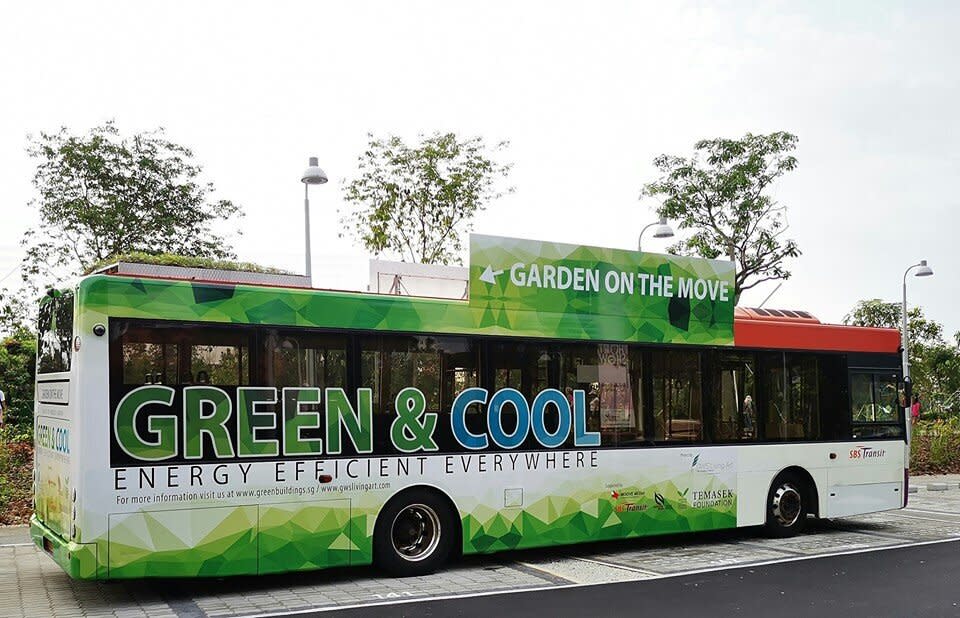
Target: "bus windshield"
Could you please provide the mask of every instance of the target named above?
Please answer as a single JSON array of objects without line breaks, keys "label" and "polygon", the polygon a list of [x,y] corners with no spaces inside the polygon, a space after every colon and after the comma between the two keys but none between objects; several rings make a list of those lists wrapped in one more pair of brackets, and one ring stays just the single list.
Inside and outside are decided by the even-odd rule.
[{"label": "bus windshield", "polygon": [[38,329],[39,336],[38,355],[38,373],[44,374],[66,372],[70,370],[71,358],[71,345],[73,326],[73,293],[51,290],[41,301],[39,310]]}]

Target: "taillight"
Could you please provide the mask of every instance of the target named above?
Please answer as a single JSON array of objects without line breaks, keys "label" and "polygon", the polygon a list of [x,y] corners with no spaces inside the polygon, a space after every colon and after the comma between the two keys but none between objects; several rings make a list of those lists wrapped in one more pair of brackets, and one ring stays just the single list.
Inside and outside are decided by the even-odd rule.
[{"label": "taillight", "polygon": [[909,469],[905,468],[904,471],[903,496],[903,507],[906,508],[908,503],[909,489]]}]

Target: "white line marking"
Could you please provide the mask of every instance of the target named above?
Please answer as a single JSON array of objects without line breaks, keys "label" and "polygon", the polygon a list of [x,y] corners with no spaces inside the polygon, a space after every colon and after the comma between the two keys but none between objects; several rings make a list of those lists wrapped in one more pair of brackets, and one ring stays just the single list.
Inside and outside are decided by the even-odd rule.
[{"label": "white line marking", "polygon": [[[594,583],[534,586],[532,587],[448,595],[441,595],[372,603],[360,603],[338,606],[330,606],[279,612],[247,615],[243,618],[267,618],[329,612],[342,610],[425,602],[441,600],[452,600],[550,590],[570,589],[615,584],[620,582]],[[659,574],[639,582],[645,582],[720,571],[753,568],[777,564],[884,551],[906,548],[947,543],[960,542],[960,538],[951,538],[853,550],[802,556],[790,556],[785,558],[738,565],[719,566],[667,574]]]},{"label": "white line marking", "polygon": [[908,507],[901,510],[912,512],[917,512],[931,514],[943,515],[956,518],[960,517],[960,513],[955,512],[932,510],[912,507]]},{"label": "white line marking", "polygon": [[911,515],[906,513],[900,512],[891,512],[891,514],[899,517],[917,520],[931,521],[940,523],[953,524],[960,524],[960,521],[953,519],[944,519],[928,517],[924,517],[919,515]]},{"label": "white line marking", "polygon": [[525,562],[519,562],[515,563],[525,567],[553,577],[567,581],[572,581],[570,577],[556,572],[542,565],[537,565]]},{"label": "white line marking", "polygon": [[573,557],[574,560],[595,564],[611,568],[637,573],[652,578],[662,575],[661,573],[642,569],[625,565],[593,559],[577,557]]},{"label": "white line marking", "polygon": [[0,544],[0,548],[12,547],[16,547],[31,546],[35,544],[33,543],[28,543],[18,543]]}]

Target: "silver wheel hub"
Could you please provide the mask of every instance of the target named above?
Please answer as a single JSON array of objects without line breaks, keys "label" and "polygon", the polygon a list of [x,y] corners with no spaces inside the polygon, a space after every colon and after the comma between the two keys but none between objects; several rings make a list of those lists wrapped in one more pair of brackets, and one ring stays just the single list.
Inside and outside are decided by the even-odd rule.
[{"label": "silver wheel hub", "polygon": [[772,512],[778,524],[784,527],[789,527],[795,524],[801,515],[802,509],[802,499],[800,493],[796,487],[790,483],[784,483],[778,488],[774,494],[772,502]]},{"label": "silver wheel hub", "polygon": [[393,549],[403,558],[410,561],[421,561],[433,554],[439,543],[441,531],[439,517],[432,507],[422,504],[413,504],[405,507],[397,514],[392,523],[390,532]]}]

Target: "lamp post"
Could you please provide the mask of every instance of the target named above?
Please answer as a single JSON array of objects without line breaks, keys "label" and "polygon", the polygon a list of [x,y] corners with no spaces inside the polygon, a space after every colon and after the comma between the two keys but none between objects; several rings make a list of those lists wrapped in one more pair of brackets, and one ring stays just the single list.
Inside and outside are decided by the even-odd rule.
[{"label": "lamp post", "polygon": [[655,238],[666,238],[673,237],[674,233],[671,227],[669,226],[665,217],[661,217],[658,222],[649,224],[642,229],[638,238],[638,251],[642,251],[642,237],[645,231],[650,228],[656,226],[653,236]]},{"label": "lamp post", "polygon": [[309,210],[309,186],[325,184],[328,180],[328,178],[324,171],[318,166],[318,157],[310,157],[308,166],[302,175],[301,181],[305,184],[304,202],[305,224],[305,259],[306,263],[305,274],[312,288],[312,270],[311,247],[310,221]]},{"label": "lamp post", "polygon": [[934,274],[932,269],[928,266],[926,260],[922,260],[918,263],[907,268],[903,276],[903,284],[902,289],[903,293],[902,308],[902,363],[904,386],[904,398],[906,407],[905,416],[907,420],[908,436],[909,437],[910,418],[909,416],[912,403],[912,384],[910,375],[909,354],[909,339],[907,305],[907,277],[911,270],[918,269],[914,276],[921,277],[930,276]]}]

